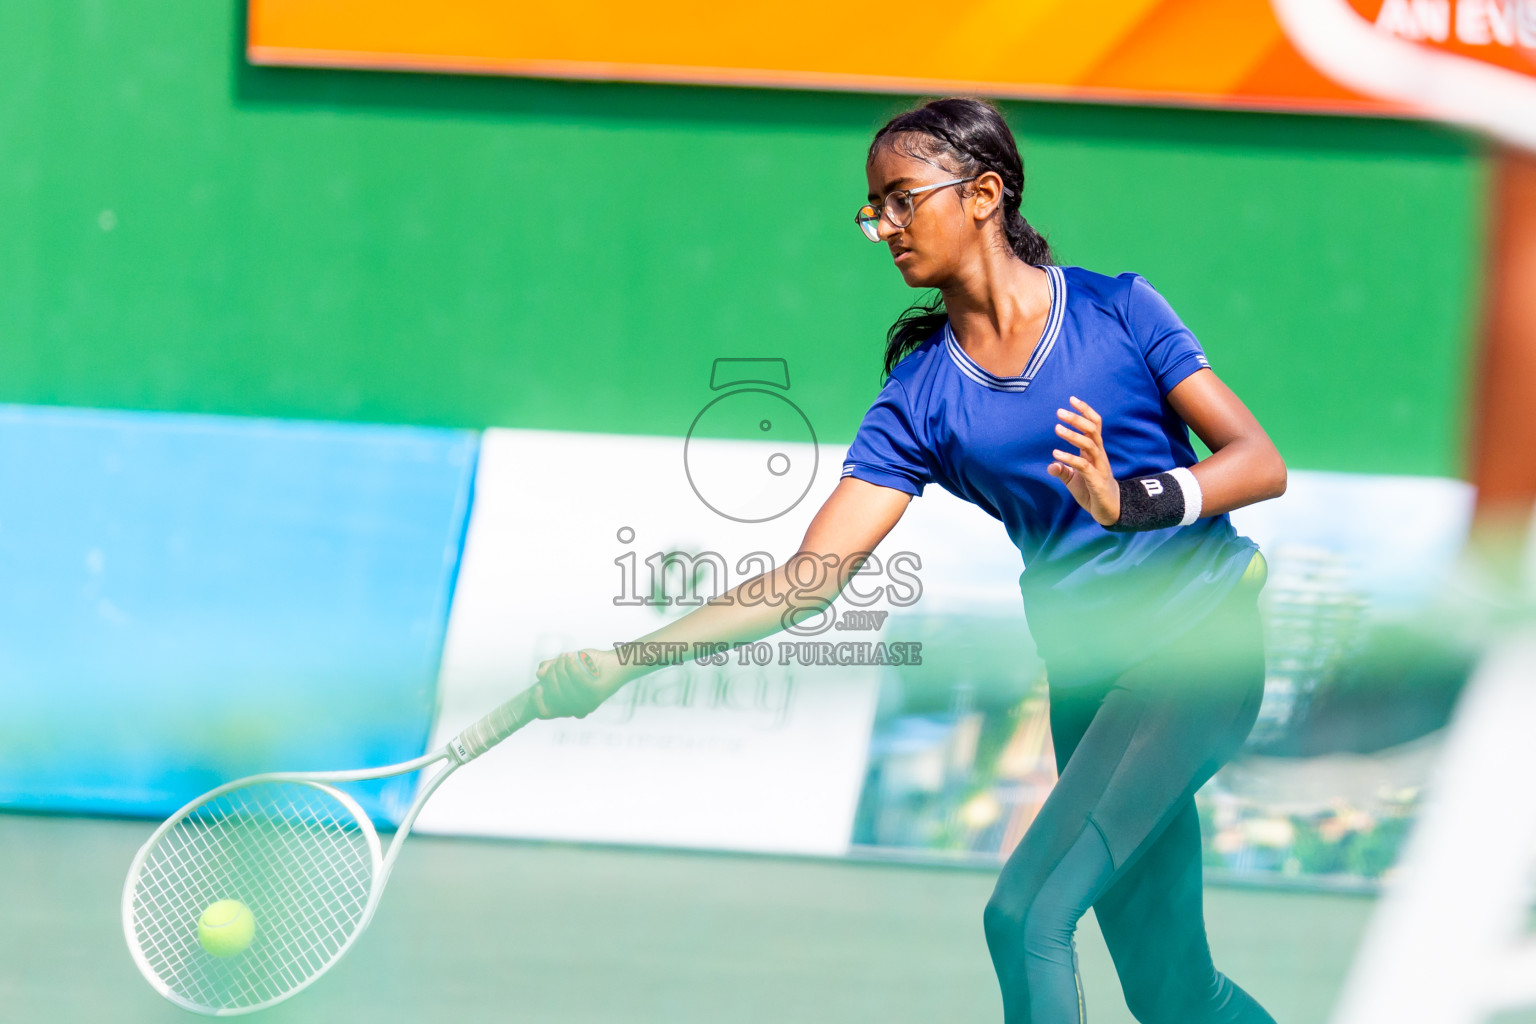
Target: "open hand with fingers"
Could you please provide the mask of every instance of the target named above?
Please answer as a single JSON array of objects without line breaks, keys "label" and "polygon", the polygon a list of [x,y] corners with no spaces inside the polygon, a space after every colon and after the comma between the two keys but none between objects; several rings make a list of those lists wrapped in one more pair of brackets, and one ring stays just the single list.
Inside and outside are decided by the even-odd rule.
[{"label": "open hand with fingers", "polygon": [[538,681],[536,702],[540,718],[572,717],[583,718],[621,687],[627,679],[614,652],[598,649],[585,649],[565,653],[540,662],[536,674]]},{"label": "open hand with fingers", "polygon": [[1063,483],[1078,503],[1102,525],[1108,526],[1116,523],[1120,515],[1120,492],[1103,445],[1102,418],[1089,404],[1074,396],[1068,399],[1075,410],[1057,409],[1060,421],[1055,428],[1057,435],[1078,448],[1076,456],[1060,449],[1052,450],[1055,461],[1048,469],[1049,473]]}]

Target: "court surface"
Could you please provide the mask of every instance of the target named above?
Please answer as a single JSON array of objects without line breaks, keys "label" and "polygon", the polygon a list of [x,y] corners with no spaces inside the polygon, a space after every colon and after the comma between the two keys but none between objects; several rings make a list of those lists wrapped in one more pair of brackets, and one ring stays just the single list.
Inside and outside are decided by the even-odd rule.
[{"label": "court surface", "polygon": [[[250,1019],[274,1022],[396,1021],[665,1022],[672,1024],[747,1022],[998,1022],[1002,1011],[982,933],[981,914],[995,877],[988,871],[850,862],[418,837],[409,839],[373,926],[338,967],[291,1001]],[[128,955],[119,924],[120,891],[130,858],[154,826],[147,822],[0,814],[0,1017],[9,1022],[149,1022],[197,1019],[165,1002],[140,978]],[[1210,887],[1206,909],[1218,965],[1262,1001],[1282,1024],[1323,1024],[1374,902],[1361,896]],[[1079,935],[1092,1024],[1129,1024],[1109,958],[1090,915]]]}]

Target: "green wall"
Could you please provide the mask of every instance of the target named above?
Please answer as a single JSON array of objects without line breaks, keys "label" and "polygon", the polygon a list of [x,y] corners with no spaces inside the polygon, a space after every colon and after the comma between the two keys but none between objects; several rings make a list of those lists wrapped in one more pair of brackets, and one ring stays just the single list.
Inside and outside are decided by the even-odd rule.
[{"label": "green wall", "polygon": [[[850,218],[864,191],[861,156],[872,129],[910,101],[900,97],[253,68],[241,59],[242,8],[232,0],[19,0],[0,10],[0,401],[432,424],[682,434],[702,405],[715,356],[786,356],[796,398],[825,440],[847,441],[878,386],[884,327],[910,297],[882,250],[861,240]],[[1459,475],[1474,322],[1483,170],[1478,148],[1455,132],[1416,124],[1036,103],[1006,108],[1023,141],[1030,184],[1025,210],[1069,262],[1110,273],[1137,269],[1164,292],[1205,343],[1215,367],[1258,414],[1294,467]]]}]

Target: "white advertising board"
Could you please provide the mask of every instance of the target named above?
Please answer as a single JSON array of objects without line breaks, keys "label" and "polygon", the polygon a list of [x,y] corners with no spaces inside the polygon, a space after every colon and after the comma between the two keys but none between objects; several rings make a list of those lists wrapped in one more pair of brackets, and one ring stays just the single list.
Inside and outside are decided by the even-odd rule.
[{"label": "white advertising board", "polygon": [[[812,516],[837,484],[845,448],[795,440],[751,441],[688,440],[668,438],[521,430],[489,430],[482,441],[473,512],[446,642],[433,743],[440,743],[489,708],[532,683],[537,662],[561,651],[634,640],[691,609],[626,603],[651,592],[649,558],[669,552],[718,553],[728,572],[724,585],[713,591],[705,570],[698,589],[706,598],[792,556]],[[832,629],[811,637],[778,633],[759,642],[770,663],[742,665],[740,651],[723,667],[687,663],[658,670],[631,685],[587,718],[537,721],[446,784],[424,811],[418,828],[429,832],[817,854],[845,852],[863,778],[881,671],[878,665],[806,665],[803,648],[785,662],[783,643],[882,643],[882,629]],[[1010,607],[1024,624],[1016,587],[1018,559],[999,522],[932,486],[876,552],[882,559],[905,550],[910,564],[859,575],[861,593],[891,593],[928,611]],[[833,610],[845,626],[849,611],[903,611],[883,598],[853,610],[843,595]],[[665,595],[681,596],[676,568]],[[742,563],[754,551],[773,562]],[[766,467],[759,480],[741,467]]]}]

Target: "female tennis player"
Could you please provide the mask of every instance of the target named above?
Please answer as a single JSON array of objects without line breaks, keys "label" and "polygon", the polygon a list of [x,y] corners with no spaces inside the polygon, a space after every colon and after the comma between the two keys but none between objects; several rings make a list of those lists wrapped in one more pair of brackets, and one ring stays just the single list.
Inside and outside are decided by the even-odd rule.
[{"label": "female tennis player", "polygon": [[[1020,579],[1028,625],[1046,665],[1058,783],[1002,870],[982,919],[1009,1024],[1082,1022],[1085,1013],[1074,943],[1075,924],[1093,906],[1133,1014],[1144,1024],[1274,1023],[1269,1013],[1213,966],[1203,922],[1200,830],[1193,794],[1237,750],[1255,721],[1264,681],[1264,650],[1256,604],[1265,569],[1254,542],[1234,532],[1227,511],[1284,493],[1286,466],[1257,420],[1211,369],[1199,343],[1155,289],[1135,273],[1112,277],[1053,263],[1048,243],[1019,214],[1025,176],[1014,138],[999,112],[982,101],[950,97],[893,118],[874,136],[867,158],[868,200],[855,219],[871,241],[884,242],[907,285],[938,290],[940,299],[908,309],[888,332],[885,384],[852,442],[839,484],[813,519],[793,560],[732,590],[641,640],[682,643],[752,641],[786,627],[784,607],[745,597],[794,591],[787,573],[799,558],[835,565],[820,593],[829,601],[931,481],[1002,520],[1026,567]],[[537,672],[544,716],[585,715],[626,681],[653,669],[622,665],[614,652],[591,649],[545,660]],[[1199,461],[1188,438],[1191,427],[1213,454]]]}]

